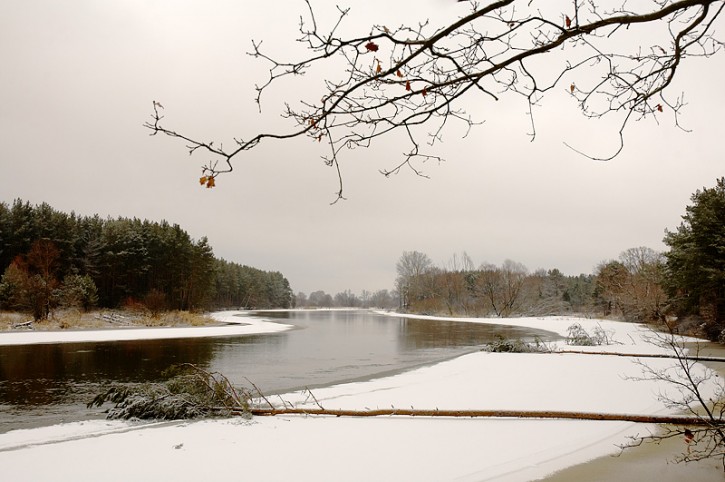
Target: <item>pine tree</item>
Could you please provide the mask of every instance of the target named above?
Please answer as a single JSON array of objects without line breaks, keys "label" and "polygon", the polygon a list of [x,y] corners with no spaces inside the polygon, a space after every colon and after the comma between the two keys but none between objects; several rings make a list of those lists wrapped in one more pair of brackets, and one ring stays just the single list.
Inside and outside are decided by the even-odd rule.
[{"label": "pine tree", "polygon": [[686,213],[682,217],[683,221],[674,233],[667,231],[664,241],[671,249],[666,255],[667,260],[667,270],[666,281],[678,315],[699,315],[705,322],[706,333],[711,339],[723,338],[725,326],[725,178],[719,178],[715,187],[696,191],[691,198],[692,204],[686,207]]}]

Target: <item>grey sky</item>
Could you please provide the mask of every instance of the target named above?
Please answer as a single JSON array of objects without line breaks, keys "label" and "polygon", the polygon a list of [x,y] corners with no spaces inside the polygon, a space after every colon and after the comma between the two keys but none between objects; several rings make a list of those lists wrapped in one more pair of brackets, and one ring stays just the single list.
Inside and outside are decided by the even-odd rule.
[{"label": "grey sky", "polygon": [[[166,126],[205,139],[231,143],[233,137],[250,137],[259,128],[281,131],[289,124],[278,116],[283,101],[320,97],[313,78],[281,84],[266,94],[261,115],[254,104],[254,84],[264,82],[267,65],[246,55],[251,39],[262,40],[271,53],[294,58],[298,20],[306,7],[302,0],[254,3],[233,1],[100,1],[0,0],[0,202],[17,198],[87,215],[138,217],[179,223],[195,238],[207,235],[218,257],[264,269],[282,271],[296,292],[392,289],[396,261],[404,250],[420,250],[441,266],[455,254],[465,250],[476,264],[514,259],[530,268],[558,268],[568,274],[590,273],[601,260],[616,258],[623,249],[644,245],[662,251],[664,228],[675,229],[692,193],[725,174],[723,135],[725,56],[684,63],[672,94],[684,90],[688,105],[681,120],[691,133],[677,129],[669,116],[630,125],[624,152],[613,161],[599,164],[566,149],[562,141],[607,152],[616,144],[616,129],[583,118],[567,95],[553,94],[537,111],[537,141],[529,143],[524,103],[515,99],[495,104],[476,97],[466,108],[475,118],[487,121],[462,140],[463,127],[451,128],[438,150],[447,162],[422,166],[429,180],[405,172],[386,180],[377,170],[393,166],[405,148],[390,141],[346,154],[342,165],[347,201],[330,206],[337,188],[335,172],[322,164],[320,147],[306,139],[262,145],[237,161],[234,174],[220,177],[214,190],[197,185],[205,157],[189,158],[183,144],[168,138],[150,137],[141,124],[150,117],[152,99],[165,105]],[[346,27],[366,34],[374,23],[396,25],[430,18],[435,25],[467,9],[453,1],[394,2],[371,0],[355,3]],[[319,12],[334,12],[335,1],[312,1]]]}]

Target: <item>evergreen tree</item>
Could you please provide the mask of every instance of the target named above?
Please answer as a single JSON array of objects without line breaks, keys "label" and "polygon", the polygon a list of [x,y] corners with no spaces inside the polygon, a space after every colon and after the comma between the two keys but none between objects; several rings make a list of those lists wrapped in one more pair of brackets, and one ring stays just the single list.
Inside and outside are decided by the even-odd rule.
[{"label": "evergreen tree", "polygon": [[673,299],[675,311],[680,315],[697,315],[703,318],[705,322],[706,334],[713,339],[721,338],[725,327],[725,178],[719,178],[715,187],[696,191],[691,198],[692,204],[686,207],[686,212],[682,217],[683,221],[675,232],[666,231],[664,242],[671,248],[665,255],[667,259],[666,284]]},{"label": "evergreen tree", "polygon": [[61,306],[69,308],[79,308],[86,312],[96,305],[98,301],[97,290],[95,284],[90,276],[86,275],[81,275],[74,274],[70,275],[66,275],[60,287],[57,291],[57,296]]},{"label": "evergreen tree", "polygon": [[[153,305],[155,310],[164,308],[198,310],[214,307],[250,307],[265,308],[290,307],[293,294],[286,278],[279,273],[273,273],[216,259],[206,237],[196,242],[180,225],[127,218],[103,219],[98,216],[86,217],[56,211],[48,204],[33,206],[19,199],[10,206],[0,202],[0,289],[0,309],[32,311],[42,319],[56,303],[87,309],[95,304],[105,307]],[[54,253],[52,266],[41,269],[39,263]]]}]

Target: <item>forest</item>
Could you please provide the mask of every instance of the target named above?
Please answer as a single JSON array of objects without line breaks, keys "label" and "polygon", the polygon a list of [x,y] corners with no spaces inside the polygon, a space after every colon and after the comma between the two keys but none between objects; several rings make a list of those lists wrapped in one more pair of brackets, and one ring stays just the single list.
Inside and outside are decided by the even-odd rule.
[{"label": "forest", "polygon": [[63,213],[46,204],[32,205],[17,198],[12,204],[0,203],[0,309],[31,312],[36,320],[46,318],[55,307],[104,308],[143,307],[154,312],[171,309],[195,311],[226,307],[269,308],[288,308],[292,301],[292,291],[287,279],[280,272],[270,272],[216,258],[206,237],[195,240],[177,224],[119,217],[114,219]]},{"label": "forest", "polygon": [[410,311],[431,314],[498,317],[558,315],[575,313],[617,317],[627,321],[647,321],[659,319],[663,316],[665,298],[662,283],[665,256],[649,248],[639,247],[624,251],[617,260],[602,261],[592,274],[566,275],[557,269],[541,269],[531,272],[521,263],[508,259],[499,265],[484,262],[477,267],[467,253],[455,254],[444,266],[436,266],[425,253],[414,251],[404,252],[397,263],[397,286],[403,308]]},{"label": "forest", "polygon": [[687,206],[680,225],[673,232],[665,229],[664,244],[671,248],[663,254],[647,247],[635,247],[623,251],[616,260],[603,260],[591,275],[565,276],[558,269],[530,271],[522,264],[509,259],[499,266],[485,262],[477,267],[466,253],[453,256],[446,266],[435,266],[427,254],[416,251],[404,251],[396,266],[397,274],[396,286],[402,309],[417,313],[499,317],[575,313],[609,317],[634,322],[672,322],[684,331],[699,332],[714,340],[725,342],[725,178],[718,178],[714,187],[697,190],[691,197],[691,204]]}]

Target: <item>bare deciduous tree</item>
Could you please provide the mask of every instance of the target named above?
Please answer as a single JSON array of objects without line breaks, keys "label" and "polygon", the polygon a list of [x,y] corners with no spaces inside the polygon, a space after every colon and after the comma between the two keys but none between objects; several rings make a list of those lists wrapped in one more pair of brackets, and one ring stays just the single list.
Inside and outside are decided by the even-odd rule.
[{"label": "bare deciduous tree", "polygon": [[638,319],[646,321],[651,320],[660,320],[664,318],[663,310],[667,297],[663,288],[665,259],[662,254],[650,248],[644,247],[638,247],[629,249],[620,254],[620,260],[628,270],[630,274],[630,295],[632,304],[638,315]]},{"label": "bare deciduous tree", "polygon": [[[393,28],[376,24],[368,32],[349,37],[337,34],[351,10],[338,7],[339,17],[328,32],[319,27],[310,0],[306,0],[308,16],[300,19],[300,41],[310,54],[300,60],[278,60],[262,49],[262,42],[253,42],[251,56],[269,62],[269,77],[257,88],[256,101],[261,107],[263,95],[281,79],[332,66],[339,75],[326,79],[316,100],[287,105],[282,115],[290,120],[290,127],[283,131],[250,133],[235,139],[231,148],[209,141],[204,141],[166,127],[161,104],[154,100],[152,119],[144,125],[154,134],[161,133],[185,141],[190,153],[202,152],[212,157],[204,167],[200,183],[212,188],[218,175],[233,171],[235,158],[264,141],[309,137],[326,146],[325,162],[337,170],[339,185],[336,200],[343,199],[343,181],[339,163],[341,150],[370,146],[376,139],[399,132],[408,145],[400,162],[381,172],[387,177],[407,167],[420,176],[420,162],[439,158],[424,148],[440,141],[442,132],[451,121],[458,121],[468,128],[478,123],[463,110],[466,103],[518,99],[526,106],[531,122],[529,136],[536,137],[535,106],[554,89],[566,90],[587,118],[615,117],[618,123],[617,144],[611,152],[602,155],[584,154],[594,159],[609,160],[623,150],[625,128],[634,119],[667,117],[679,127],[678,115],[685,102],[680,94],[670,95],[667,91],[685,58],[710,56],[721,50],[723,43],[715,37],[715,23],[725,7],[724,0],[647,0],[632,2],[581,0],[538,2],[527,0],[470,1],[466,12],[450,24],[437,26],[428,21]],[[578,153],[587,148],[573,146]]]},{"label": "bare deciduous tree", "polygon": [[644,246],[629,249],[621,253],[618,260],[605,262],[599,265],[596,270],[596,294],[606,314],[618,313],[628,321],[644,321],[661,320],[664,316],[664,308],[667,298],[663,288],[664,272],[664,255]]},{"label": "bare deciduous tree", "polygon": [[694,354],[689,353],[684,339],[671,328],[668,333],[653,332],[649,342],[666,349],[675,362],[667,367],[654,367],[643,361],[638,362],[643,372],[641,379],[663,382],[664,386],[658,397],[665,406],[692,417],[698,423],[689,426],[677,425],[662,425],[659,432],[633,438],[629,444],[622,446],[622,449],[638,446],[645,442],[659,442],[666,439],[681,438],[686,448],[681,455],[676,458],[675,462],[688,462],[714,458],[719,459],[725,471],[725,384],[715,371],[700,364],[699,343],[695,348]]},{"label": "bare deciduous tree", "polygon": [[470,313],[473,307],[472,298],[469,294],[467,279],[473,273],[475,266],[469,255],[464,251],[459,255],[455,253],[448,262],[448,266],[440,272],[439,289],[449,315],[454,315],[459,308],[466,315]]},{"label": "bare deciduous tree", "polygon": [[504,317],[510,316],[515,310],[520,300],[519,296],[527,276],[528,270],[523,264],[506,259],[500,268],[490,263],[485,263],[480,266],[476,282],[476,292],[486,303],[495,316]]},{"label": "bare deciduous tree", "polygon": [[424,298],[426,284],[424,278],[427,273],[433,268],[433,263],[427,255],[421,252],[415,251],[404,251],[396,265],[397,276],[396,285],[401,297],[401,308],[407,308],[412,301]]}]

